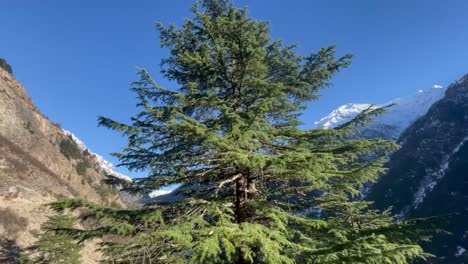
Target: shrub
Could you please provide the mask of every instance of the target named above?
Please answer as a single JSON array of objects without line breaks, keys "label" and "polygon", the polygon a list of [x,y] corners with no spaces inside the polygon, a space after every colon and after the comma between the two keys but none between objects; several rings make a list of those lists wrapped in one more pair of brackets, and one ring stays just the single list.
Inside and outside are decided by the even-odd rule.
[{"label": "shrub", "polygon": [[100,195],[103,200],[109,197],[110,196],[115,194],[115,191],[112,189],[106,186],[98,185],[100,186],[96,186],[96,192]]},{"label": "shrub", "polygon": [[86,175],[86,172],[87,170],[90,166],[89,162],[85,160],[83,160],[79,162],[76,167],[76,171],[79,175],[84,176]]},{"label": "shrub", "polygon": [[26,121],[28,122],[23,122],[23,126],[30,134],[34,134],[35,133],[33,129],[32,124],[30,121]]},{"label": "shrub", "polygon": [[13,71],[11,65],[8,64],[5,59],[1,58],[0,59],[0,68],[1,68],[10,73],[11,74],[13,74]]},{"label": "shrub", "polygon": [[60,150],[64,156],[68,159],[80,159],[82,158],[82,154],[81,151],[78,146],[73,140],[70,136],[65,137],[60,143]]}]

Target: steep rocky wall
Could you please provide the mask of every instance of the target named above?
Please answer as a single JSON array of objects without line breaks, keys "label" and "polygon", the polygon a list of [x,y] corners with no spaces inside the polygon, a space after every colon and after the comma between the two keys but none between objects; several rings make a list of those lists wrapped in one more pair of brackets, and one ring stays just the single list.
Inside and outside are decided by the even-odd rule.
[{"label": "steep rocky wall", "polygon": [[[0,68],[0,250],[0,263],[7,260],[7,255],[16,255],[15,251],[32,244],[40,230],[40,226],[52,212],[43,205],[59,198],[70,197],[79,197],[106,204],[115,203],[123,205],[116,191],[109,188],[101,182],[106,176],[97,163],[94,156],[87,153],[79,153],[67,158],[64,154],[64,141],[73,147],[73,141],[66,135],[60,127],[52,122],[37,109],[24,87],[7,72]],[[81,165],[81,170],[76,168]],[[84,259],[92,259],[88,256]]]}]

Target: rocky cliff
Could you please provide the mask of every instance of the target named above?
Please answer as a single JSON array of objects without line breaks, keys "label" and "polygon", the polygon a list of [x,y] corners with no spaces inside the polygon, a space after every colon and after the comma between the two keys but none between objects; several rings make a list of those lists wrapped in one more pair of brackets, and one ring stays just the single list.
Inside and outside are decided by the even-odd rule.
[{"label": "rocky cliff", "polygon": [[[0,263],[15,263],[14,259],[23,248],[32,244],[40,230],[40,226],[52,212],[43,205],[58,198],[71,197],[79,197],[106,204],[114,203],[124,205],[116,192],[101,182],[107,177],[101,159],[88,151],[84,151],[75,141],[72,135],[65,133],[59,125],[53,123],[38,110],[22,85],[7,71],[0,69]],[[93,255],[87,255],[83,258],[84,263],[93,263]]]}]

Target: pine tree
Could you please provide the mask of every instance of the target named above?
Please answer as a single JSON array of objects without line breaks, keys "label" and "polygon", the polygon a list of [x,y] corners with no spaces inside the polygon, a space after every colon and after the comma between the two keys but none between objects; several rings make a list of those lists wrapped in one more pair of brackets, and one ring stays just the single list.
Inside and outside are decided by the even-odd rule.
[{"label": "pine tree", "polygon": [[169,49],[170,55],[162,64],[162,76],[178,85],[178,89],[166,89],[160,86],[145,69],[139,70],[140,80],[134,83],[133,90],[137,96],[141,112],[132,118],[131,124],[124,124],[101,116],[100,124],[122,133],[128,138],[128,147],[116,155],[124,166],[132,170],[149,171],[149,175],[126,187],[127,192],[146,193],[173,184],[183,184],[180,190],[186,198],[170,204],[156,203],[141,209],[125,209],[107,208],[81,200],[64,200],[51,204],[56,210],[86,208],[85,219],[96,221],[89,230],[80,231],[78,235],[83,239],[98,237],[105,238],[103,249],[108,263],[366,263],[409,263],[416,259],[428,256],[417,243],[427,237],[416,228],[415,222],[397,222],[389,213],[370,210],[369,203],[359,201],[360,190],[384,172],[385,155],[398,147],[393,141],[354,139],[356,127],[367,123],[384,109],[369,108],[352,121],[334,129],[303,129],[300,117],[305,108],[319,97],[320,90],[331,85],[330,81],[339,70],[350,65],[352,55],[337,57],[334,45],[307,56],[298,55],[295,45],[287,45],[271,39],[268,23],[256,21],[248,16],[247,10],[234,7],[230,0],[203,0],[194,5],[192,19],[187,19],[182,27],[158,25],[162,46]]}]

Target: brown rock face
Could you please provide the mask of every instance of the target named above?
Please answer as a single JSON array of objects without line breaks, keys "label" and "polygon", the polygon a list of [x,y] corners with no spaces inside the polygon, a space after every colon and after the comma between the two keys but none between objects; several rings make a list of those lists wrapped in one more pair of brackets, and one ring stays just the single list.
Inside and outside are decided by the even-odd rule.
[{"label": "brown rock face", "polygon": [[16,263],[7,259],[16,257],[21,249],[32,244],[36,238],[42,224],[52,212],[43,204],[65,197],[79,197],[106,204],[113,203],[123,204],[116,191],[104,185],[102,181],[106,177],[96,164],[94,156],[87,153],[76,152],[73,141],[63,133],[62,129],[40,113],[27,93],[24,87],[7,72],[0,68],[0,263]]}]

